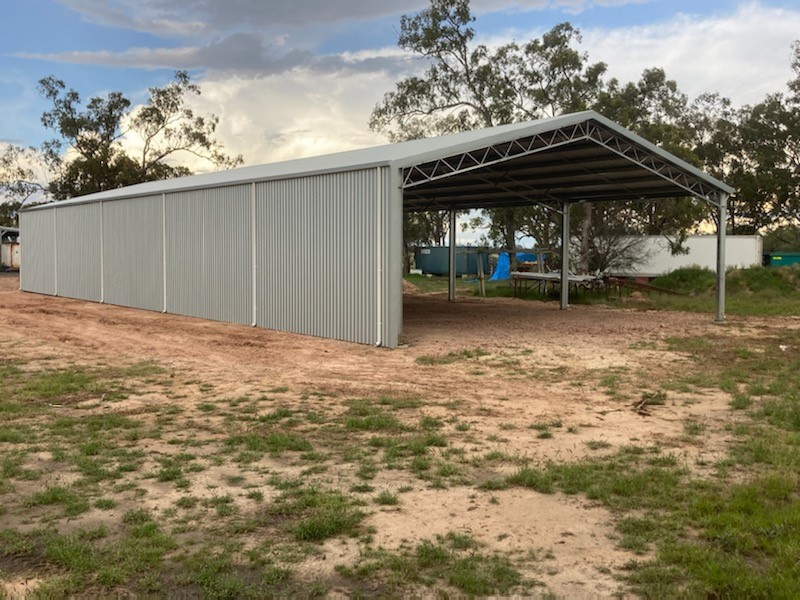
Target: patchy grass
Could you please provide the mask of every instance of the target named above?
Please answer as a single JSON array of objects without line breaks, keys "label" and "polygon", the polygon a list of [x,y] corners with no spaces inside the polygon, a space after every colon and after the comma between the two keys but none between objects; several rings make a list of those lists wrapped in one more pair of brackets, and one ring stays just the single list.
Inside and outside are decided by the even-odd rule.
[{"label": "patchy grass", "polygon": [[[733,315],[800,315],[800,267],[765,267],[757,266],[743,269],[731,268],[726,272],[726,313]],[[639,301],[629,298],[625,299],[625,307],[637,306],[652,309],[713,313],[715,309],[716,274],[712,270],[695,267],[686,267],[675,270],[654,280],[652,285],[677,291],[686,295],[675,296],[653,293]],[[615,305],[618,301],[614,298],[609,298],[604,291],[596,292],[585,292],[570,299],[574,304],[589,303],[608,303]],[[513,291],[507,281],[487,284],[487,296],[511,296]],[[428,291],[447,292],[447,278],[434,278],[422,284]],[[538,301],[556,301],[558,297],[530,292],[523,298]],[[477,285],[462,284],[457,290],[459,294],[477,295]]]},{"label": "patchy grass", "polygon": [[[799,332],[772,328],[754,334],[678,337],[641,348],[650,353],[663,349],[683,354],[681,371],[652,381],[626,370],[595,372],[595,383],[610,396],[657,405],[673,402],[673,391],[703,395],[714,389],[730,394],[729,454],[700,470],[678,450],[657,447],[645,439],[622,447],[586,435],[592,423],[572,424],[554,420],[515,422],[500,409],[477,408],[456,396],[446,402],[390,394],[353,398],[287,388],[255,389],[236,397],[185,373],[174,379],[153,363],[96,368],[70,366],[60,370],[45,361],[0,366],[4,394],[0,398],[0,554],[16,575],[42,577],[37,593],[43,597],[86,596],[286,597],[324,595],[345,584],[354,597],[536,595],[538,584],[521,576],[530,566],[530,556],[498,554],[461,531],[430,539],[409,539],[396,549],[374,547],[377,532],[367,519],[372,512],[385,517],[415,509],[406,492],[463,486],[492,505],[503,506],[503,490],[519,486],[543,494],[562,493],[584,498],[609,510],[618,546],[638,557],[614,574],[641,597],[791,597],[800,584],[797,568],[800,483]],[[594,452],[587,459],[537,463],[535,456],[509,449],[507,438],[564,438],[537,445],[542,448],[568,441]],[[358,558],[340,565],[335,580],[309,580],[306,562],[340,546],[355,550]],[[688,448],[699,448],[718,425],[708,418],[681,418],[676,439]],[[493,368],[479,348],[433,358],[431,366],[471,360]],[[203,401],[161,402],[162,398],[179,398],[187,387]],[[547,368],[550,380],[576,373]],[[116,403],[129,394],[136,402]]]},{"label": "patchy grass", "polygon": [[326,490],[315,487],[301,487],[285,491],[268,510],[270,514],[285,517],[294,517],[286,528],[300,541],[321,541],[334,536],[354,534],[365,515],[357,506],[358,502],[339,492]]},{"label": "patchy grass", "polygon": [[376,504],[387,506],[394,506],[399,504],[399,497],[397,493],[393,493],[386,490],[376,496],[374,500]]},{"label": "patchy grass", "polygon": [[411,584],[421,584],[440,590],[441,594],[448,595],[442,585],[448,586],[469,597],[495,595],[505,595],[515,590],[528,590],[534,583],[525,581],[508,557],[496,554],[487,554],[480,551],[480,545],[468,534],[451,532],[444,536],[438,536],[433,540],[426,539],[412,547],[403,548],[399,553],[391,553],[381,549],[367,551],[353,567],[339,567],[339,572],[346,577],[357,582],[369,582],[372,587],[378,590],[378,595],[395,595]]},{"label": "patchy grass", "polygon": [[63,486],[50,486],[41,491],[36,493],[24,502],[26,505],[32,507],[54,505],[61,505],[64,510],[64,515],[68,517],[73,517],[88,511],[90,508],[89,503],[85,497]]},{"label": "patchy grass", "polygon": [[[726,312],[730,314],[745,315],[800,315],[800,269],[791,267],[769,268],[760,266],[743,269],[729,269],[726,274]],[[696,268],[682,268],[674,271],[653,281],[654,285],[679,291],[691,295],[686,297],[654,295],[650,298],[651,306],[663,309],[699,312],[713,312],[715,304],[716,275],[713,271]]]},{"label": "patchy grass", "polygon": [[226,442],[227,446],[236,447],[242,446],[249,451],[259,453],[268,453],[274,456],[279,456],[286,452],[305,452],[314,450],[312,444],[307,440],[297,435],[274,431],[263,434],[259,433],[251,433],[240,435],[230,437]]},{"label": "patchy grass", "polygon": [[[609,508],[614,513],[622,547],[638,553],[653,553],[653,558],[629,564],[627,578],[636,593],[651,598],[704,597],[792,597],[800,587],[800,572],[796,567],[800,536],[800,411],[800,354],[787,354],[781,347],[800,348],[800,331],[784,330],[767,337],[748,340],[751,345],[745,352],[734,339],[722,337],[672,339],[669,346],[689,354],[701,371],[721,389],[738,388],[738,397],[746,399],[752,423],[736,428],[737,442],[732,446],[726,469],[716,479],[700,478],[678,464],[677,460],[657,447],[628,446],[607,457],[584,460],[569,464],[551,463],[538,467],[524,466],[505,480],[506,485],[527,487],[546,494],[555,493],[580,494]],[[704,434],[706,425],[689,418],[684,423],[684,434],[690,438]],[[607,447],[604,442],[586,442],[591,450]],[[739,477],[729,480],[723,474],[735,467]]]},{"label": "patchy grass", "polygon": [[441,355],[423,355],[419,356],[415,359],[418,364],[425,365],[445,365],[454,363],[460,361],[475,359],[489,355],[489,353],[481,348],[469,349],[451,352]]}]

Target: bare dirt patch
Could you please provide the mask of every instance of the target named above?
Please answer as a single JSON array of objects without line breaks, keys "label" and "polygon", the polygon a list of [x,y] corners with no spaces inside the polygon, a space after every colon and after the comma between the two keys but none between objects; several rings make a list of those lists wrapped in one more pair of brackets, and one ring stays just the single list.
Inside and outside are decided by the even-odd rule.
[{"label": "bare dirt patch", "polygon": [[[102,397],[80,407],[64,407],[64,415],[118,413],[139,419],[147,440],[131,440],[130,448],[148,447],[140,470],[155,473],[181,449],[204,467],[183,487],[176,488],[171,477],[152,478],[120,491],[117,506],[102,514],[106,522],[137,506],[164,513],[187,495],[224,515],[217,498],[230,496],[229,510],[245,516],[277,497],[272,477],[322,482],[345,491],[366,480],[376,493],[398,491],[398,506],[376,506],[367,494],[366,523],[376,531],[370,543],[390,549],[452,531],[467,531],[491,551],[512,556],[524,574],[559,596],[605,597],[620,590],[615,574],[633,555],[615,548],[609,513],[576,496],[548,495],[521,489],[482,491],[479,484],[510,474],[522,464],[572,461],[613,451],[627,445],[660,446],[698,472],[723,454],[728,440],[724,426],[730,419],[727,395],[694,388],[670,390],[644,415],[631,406],[667,382],[680,380],[687,357],[665,349],[667,338],[737,331],[745,325],[717,326],[709,315],[576,306],[565,312],[552,303],[470,298],[451,303],[439,295],[409,295],[405,298],[402,348],[389,350],[209,321],[19,292],[17,277],[0,276],[0,343],[5,354],[35,364],[87,366],[152,361],[168,369],[160,381],[112,402]],[[431,465],[417,472],[384,468],[375,431],[324,444],[312,418],[342,423],[356,399],[416,400],[396,413],[401,428],[427,423],[447,437],[447,448],[430,448]],[[281,409],[304,417],[289,428],[329,454],[315,459],[320,469],[293,454],[235,458],[244,447],[231,447],[229,462],[210,450],[214,442],[258,429],[251,422],[236,423],[237,415],[267,416]],[[301,572],[330,581],[329,592],[348,593],[347,581],[336,579],[335,565],[354,560],[362,549],[358,542],[333,539],[320,552],[300,560]],[[19,512],[0,513],[0,529],[19,525]],[[358,476],[373,454],[377,472],[368,478]],[[338,447],[363,453],[351,461],[335,456]],[[687,431],[687,421],[703,427],[702,444]],[[18,492],[29,494],[38,484],[34,481],[19,484]],[[181,533],[202,526],[187,516]],[[17,578],[5,593],[21,591]],[[51,458],[44,452],[39,467]]]}]

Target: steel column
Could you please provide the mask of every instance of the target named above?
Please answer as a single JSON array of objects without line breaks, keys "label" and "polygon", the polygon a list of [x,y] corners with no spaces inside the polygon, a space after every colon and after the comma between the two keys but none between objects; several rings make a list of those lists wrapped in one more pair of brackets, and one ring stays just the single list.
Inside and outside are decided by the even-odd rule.
[{"label": "steel column", "polygon": [[726,259],[725,255],[726,245],[726,235],[727,207],[728,195],[720,191],[718,198],[718,220],[717,243],[717,271],[716,294],[716,316],[715,321],[721,323],[725,321],[726,274]]},{"label": "steel column", "polygon": [[456,301],[456,214],[456,210],[450,210],[449,213],[449,301]]},{"label": "steel column", "polygon": [[570,202],[566,199],[562,204],[562,254],[561,277],[561,309],[564,310],[568,309],[569,303],[569,259],[570,221],[569,217],[570,207]]}]

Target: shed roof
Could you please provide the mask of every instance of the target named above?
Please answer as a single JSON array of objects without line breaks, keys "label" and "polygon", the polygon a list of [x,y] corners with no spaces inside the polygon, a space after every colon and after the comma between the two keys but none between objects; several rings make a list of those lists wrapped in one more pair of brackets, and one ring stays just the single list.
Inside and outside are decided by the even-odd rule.
[{"label": "shed roof", "polygon": [[[733,193],[732,188],[592,110],[556,117],[301,159],[145,183],[88,195],[61,202],[59,206],[158,194],[384,166],[398,167],[403,170],[404,203],[407,209],[466,208],[523,204],[533,202],[555,203],[564,200],[615,200],[685,196],[690,195],[712,200],[716,192]],[[26,210],[38,210],[49,205],[40,205]]]}]

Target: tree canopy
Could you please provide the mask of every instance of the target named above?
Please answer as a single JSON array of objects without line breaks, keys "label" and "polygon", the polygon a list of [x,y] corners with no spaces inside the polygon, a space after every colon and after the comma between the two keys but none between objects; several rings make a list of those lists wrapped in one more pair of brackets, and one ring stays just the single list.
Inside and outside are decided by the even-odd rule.
[{"label": "tree canopy", "polygon": [[[739,191],[731,198],[727,227],[731,233],[752,233],[800,222],[800,43],[794,43],[792,65],[796,77],[788,83],[788,93],[775,93],[756,105],[733,109],[730,100],[712,92],[690,99],[660,67],[646,69],[637,82],[622,82],[613,78],[606,80],[607,64],[592,61],[581,48],[581,32],[568,23],[558,24],[539,38],[523,43],[514,42],[490,48],[476,42],[475,22],[468,0],[431,0],[429,8],[401,18],[398,46],[424,59],[424,72],[400,80],[373,110],[369,126],[395,140],[410,139],[594,109],[683,159],[728,182]],[[665,234],[678,252],[686,235],[714,217],[708,206],[684,197],[654,202],[626,202],[575,206],[573,238],[581,242],[583,270],[605,269],[625,258],[626,248],[613,242],[634,234]],[[488,228],[488,238],[499,246],[514,247],[519,235],[533,236],[541,247],[551,247],[560,236],[559,218],[547,209],[533,204],[533,197],[531,205],[514,208],[485,210],[477,221]]]},{"label": "tree canopy", "polygon": [[[191,170],[179,160],[187,154],[205,160],[216,168],[231,168],[242,163],[242,156],[229,156],[215,136],[218,119],[215,115],[197,115],[189,106],[188,99],[201,93],[199,86],[192,82],[186,71],[178,71],[167,86],[150,88],[147,103],[136,107],[121,92],[112,92],[103,97],[92,97],[84,104],[79,93],[55,77],[47,77],[39,81],[39,91],[52,105],[42,116],[42,124],[55,135],[38,149],[7,146],[0,155],[0,190],[9,201],[23,204],[32,198],[59,200],[139,183],[191,174]],[[43,181],[37,170],[49,173],[48,181]]]}]

